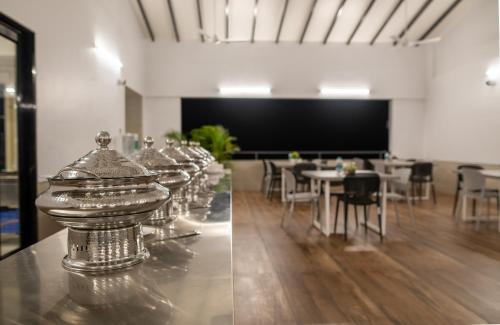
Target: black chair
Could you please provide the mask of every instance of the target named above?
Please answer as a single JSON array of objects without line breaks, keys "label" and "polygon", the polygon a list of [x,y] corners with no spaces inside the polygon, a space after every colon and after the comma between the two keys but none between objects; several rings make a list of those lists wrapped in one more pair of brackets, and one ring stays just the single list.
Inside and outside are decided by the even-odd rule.
[{"label": "black chair", "polygon": [[264,192],[266,189],[266,175],[267,177],[269,173],[266,161],[264,160],[262,160],[263,166],[263,174],[261,182],[261,192]]},{"label": "black chair", "polygon": [[[461,172],[462,169],[468,169],[481,170],[484,168],[478,165],[468,164],[464,164],[466,165],[459,165],[457,168],[457,183],[453,207],[453,214],[451,215],[455,216],[458,202],[459,194],[462,189],[463,180],[463,176]],[[473,215],[475,215],[476,209],[476,201],[475,199],[471,202],[473,203],[472,207],[473,213]]]},{"label": "black chair", "polygon": [[268,161],[270,169],[270,176],[267,196],[272,202],[272,197],[276,182],[281,186],[281,182],[282,178],[281,173],[279,169],[274,162],[270,161]]},{"label": "black chair", "polygon": [[338,196],[334,225],[334,234],[336,231],[340,201],[344,201],[344,239],[347,240],[348,226],[348,207],[350,204],[354,206],[356,219],[356,224],[358,224],[357,207],[362,205],[364,210],[365,229],[365,233],[367,233],[368,214],[367,207],[371,205],[377,205],[377,215],[378,219],[380,240],[383,241],[382,226],[381,204],[380,199],[380,178],[378,174],[374,173],[363,173],[346,176],[343,181],[344,189],[344,193]]},{"label": "black chair", "polygon": [[410,180],[412,185],[412,195],[414,199],[416,192],[416,188],[418,188],[419,199],[421,200],[423,191],[423,185],[429,183],[431,186],[432,195],[433,199],[433,203],[436,204],[436,194],[435,187],[433,181],[433,164],[430,162],[417,162],[412,165],[411,170]]},{"label": "black chair", "polygon": [[296,184],[296,186],[301,185],[305,188],[306,188],[311,185],[310,184],[310,178],[306,177],[302,175],[302,171],[312,170],[316,170],[317,168],[316,164],[315,164],[311,162],[306,162],[304,163],[299,163],[295,165],[294,166],[292,170],[293,175],[295,176]]}]

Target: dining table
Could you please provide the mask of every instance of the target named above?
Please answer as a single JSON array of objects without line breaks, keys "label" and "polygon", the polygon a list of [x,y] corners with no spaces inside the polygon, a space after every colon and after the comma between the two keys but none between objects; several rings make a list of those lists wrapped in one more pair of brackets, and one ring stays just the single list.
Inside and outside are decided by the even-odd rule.
[{"label": "dining table", "polygon": [[[290,160],[274,161],[276,167],[280,170],[281,176],[281,186],[280,188],[281,202],[285,202],[286,200],[285,185],[285,181],[284,170],[288,169],[289,170],[293,168],[297,164],[307,162],[309,161],[298,159],[300,160]],[[327,169],[335,169],[336,165],[335,164],[312,162],[316,164],[318,170]],[[351,162],[350,160],[346,160],[342,162],[345,164]]]},{"label": "dining table", "polygon": [[[498,169],[484,169],[479,171],[485,178],[498,181],[499,179],[500,181],[500,170]],[[486,217],[486,221],[492,221],[491,217],[490,219],[490,214]],[[498,220],[498,216],[496,216],[499,223],[499,226],[498,229],[500,233],[500,220]],[[494,221],[496,221],[494,217],[493,220]],[[477,215],[476,218],[478,218]],[[471,218],[467,219],[470,220],[470,219]]]},{"label": "dining table", "polygon": [[[334,170],[309,170],[301,172],[303,173],[301,174],[311,179],[311,190],[313,191],[321,189],[321,185],[323,187],[324,199],[324,210],[320,217],[320,220],[315,220],[314,224],[324,235],[329,236],[333,233],[343,234],[343,229],[337,232],[333,228],[331,209],[331,184],[342,182],[346,175],[342,170],[341,172]],[[376,172],[380,176],[381,182],[381,215],[382,217],[381,228],[382,235],[386,236],[387,199],[388,195],[387,194],[388,183],[398,179],[398,176],[384,173]],[[372,230],[378,233],[380,230],[378,225],[368,222],[367,227]],[[363,170],[359,170],[355,173],[374,173],[373,171]]]},{"label": "dining table", "polygon": [[391,173],[392,175],[393,170],[397,168],[411,168],[415,162],[411,161],[404,160],[398,159],[369,159],[369,162],[374,165],[375,168],[379,166],[383,168],[379,171],[383,171],[382,170],[387,173]]}]

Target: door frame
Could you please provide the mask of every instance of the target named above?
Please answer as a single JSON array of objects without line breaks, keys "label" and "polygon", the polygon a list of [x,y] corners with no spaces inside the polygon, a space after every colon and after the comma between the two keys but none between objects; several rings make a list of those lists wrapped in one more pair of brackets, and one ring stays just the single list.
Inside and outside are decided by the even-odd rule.
[{"label": "door frame", "polygon": [[32,31],[0,12],[0,34],[16,43],[16,98],[17,112],[18,160],[19,204],[20,248],[2,257],[3,258],[31,245],[38,241],[38,221],[35,201],[37,194],[37,167],[36,144],[36,76],[35,53],[35,35]]}]

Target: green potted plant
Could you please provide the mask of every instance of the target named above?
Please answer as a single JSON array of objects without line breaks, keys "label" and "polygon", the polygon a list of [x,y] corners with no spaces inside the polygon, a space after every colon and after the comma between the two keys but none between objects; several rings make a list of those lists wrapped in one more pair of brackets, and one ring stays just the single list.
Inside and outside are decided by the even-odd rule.
[{"label": "green potted plant", "polygon": [[220,125],[205,125],[201,127],[191,130],[190,134],[191,140],[199,142],[201,146],[210,151],[211,153],[217,161],[222,164],[226,164],[231,158],[234,153],[240,150],[236,143],[236,138],[230,135],[229,131]]},{"label": "green potted plant", "polygon": [[356,173],[357,167],[355,163],[353,162],[349,162],[351,163],[347,163],[344,167],[344,170],[347,175],[354,175]]},{"label": "green potted plant", "polygon": [[294,161],[297,162],[301,160],[300,153],[297,151],[293,151],[288,154],[288,157],[290,161]]}]

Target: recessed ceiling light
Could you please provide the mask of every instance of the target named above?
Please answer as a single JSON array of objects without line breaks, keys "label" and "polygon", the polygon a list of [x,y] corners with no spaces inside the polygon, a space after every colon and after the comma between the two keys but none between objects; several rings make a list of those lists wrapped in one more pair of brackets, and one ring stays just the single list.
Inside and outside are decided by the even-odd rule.
[{"label": "recessed ceiling light", "polygon": [[224,95],[270,95],[271,93],[271,87],[267,86],[222,86],[224,87],[219,87],[219,94]]},{"label": "recessed ceiling light", "polygon": [[353,96],[357,97],[368,96],[370,93],[370,89],[365,87],[321,87],[320,90],[320,95],[322,96],[341,97],[349,97]]}]

